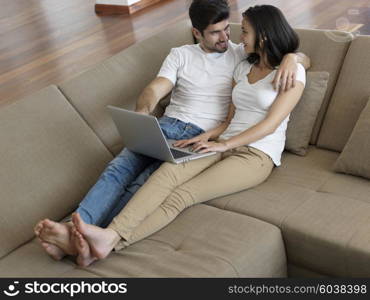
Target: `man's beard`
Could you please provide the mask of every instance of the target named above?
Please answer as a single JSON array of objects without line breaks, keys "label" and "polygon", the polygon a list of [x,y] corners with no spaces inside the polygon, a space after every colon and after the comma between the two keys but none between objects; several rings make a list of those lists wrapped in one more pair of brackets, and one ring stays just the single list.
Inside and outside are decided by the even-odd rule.
[{"label": "man's beard", "polygon": [[[224,42],[219,43],[215,44],[220,46],[219,47],[215,47],[216,51],[220,53],[223,53],[227,51],[228,49],[228,42],[226,41]],[[222,47],[221,44],[224,44]]]},{"label": "man's beard", "polygon": [[210,47],[206,44],[204,46],[206,49],[212,52],[223,53],[227,51],[228,49],[228,43],[227,41],[223,42],[225,43],[225,47],[217,47],[217,44],[222,44],[220,43],[216,43],[214,46]]}]

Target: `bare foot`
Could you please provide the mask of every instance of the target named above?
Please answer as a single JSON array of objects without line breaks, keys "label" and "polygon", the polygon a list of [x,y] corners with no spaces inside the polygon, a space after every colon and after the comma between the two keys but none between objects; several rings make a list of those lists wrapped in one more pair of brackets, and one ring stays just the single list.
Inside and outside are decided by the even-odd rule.
[{"label": "bare foot", "polygon": [[38,222],[34,228],[34,232],[37,237],[39,237],[40,233],[42,229],[44,220],[42,220]]},{"label": "bare foot", "polygon": [[66,254],[64,251],[57,246],[42,240],[40,237],[41,232],[43,228],[43,224],[45,220],[42,220],[38,222],[34,228],[34,232],[37,237],[37,239],[40,244],[47,254],[53,258],[55,260],[61,260]]},{"label": "bare foot", "polygon": [[66,254],[65,252],[58,247],[54,245],[47,242],[43,241],[40,239],[38,239],[45,252],[55,260],[61,260]]},{"label": "bare foot", "polygon": [[67,223],[60,223],[52,221],[48,219],[44,219],[40,225],[41,229],[40,229],[38,237],[43,241],[54,245],[62,250],[65,254],[72,255],[76,255],[77,251],[75,247],[71,242],[70,237],[70,231],[73,224]]},{"label": "bare foot", "polygon": [[82,235],[74,226],[71,231],[72,239],[73,243],[74,243],[77,250],[77,255],[76,262],[79,266],[86,267],[90,265],[92,263],[98,259],[92,255],[89,245],[85,238]]},{"label": "bare foot", "polygon": [[85,223],[82,219],[78,213],[72,213],[72,221],[79,233],[82,234],[89,244],[92,256],[96,257],[98,259],[102,259],[107,257],[117,243],[121,238],[116,231],[108,228],[103,229],[103,228],[93,225]]}]

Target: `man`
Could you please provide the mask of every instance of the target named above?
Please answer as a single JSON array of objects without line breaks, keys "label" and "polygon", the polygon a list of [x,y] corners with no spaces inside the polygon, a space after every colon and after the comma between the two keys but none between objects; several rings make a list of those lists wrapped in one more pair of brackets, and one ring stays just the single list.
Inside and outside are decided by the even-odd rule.
[{"label": "man", "polygon": [[[222,123],[226,118],[231,98],[233,71],[237,64],[245,58],[244,45],[237,45],[229,41],[230,30],[229,23],[229,8],[226,0],[193,0],[189,10],[189,15],[193,25],[192,32],[200,44],[188,45],[177,48],[173,48],[165,60],[156,78],[144,89],[137,102],[136,111],[145,114],[149,114],[153,111],[159,100],[172,91],[171,99],[163,117],[158,120],[166,138],[177,140],[192,138]],[[160,161],[124,149],[107,167],[99,179],[80,204],[77,210],[84,222],[102,227],[107,226],[115,215],[119,213],[131,197],[146,180],[161,165]],[[55,259],[61,259],[65,254],[76,255],[75,243],[70,241],[72,226],[71,222],[59,223],[46,219],[38,223],[35,228],[35,232],[46,252]],[[309,59],[303,55],[291,54],[285,57],[273,82],[276,89],[279,84],[281,89],[289,89],[293,84],[298,61],[308,67]]]}]

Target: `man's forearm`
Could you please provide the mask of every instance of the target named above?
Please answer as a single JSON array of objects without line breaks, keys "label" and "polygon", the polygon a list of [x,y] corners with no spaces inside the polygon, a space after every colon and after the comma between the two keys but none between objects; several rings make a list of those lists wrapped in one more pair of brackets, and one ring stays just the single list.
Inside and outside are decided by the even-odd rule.
[{"label": "man's forearm", "polygon": [[229,124],[229,122],[225,122],[227,121],[223,122],[220,125],[213,129],[206,132],[206,133],[209,137],[209,139],[217,139],[227,128]]},{"label": "man's forearm", "polygon": [[136,103],[136,111],[139,112],[149,114],[154,110],[158,102],[170,92],[173,88],[173,84],[167,78],[157,77],[145,88],[139,97]]},{"label": "man's forearm", "polygon": [[136,108],[135,111],[143,113],[150,114],[154,109],[160,99],[156,99],[156,95],[152,88],[148,87],[146,87],[141,94],[138,99],[136,104]]}]

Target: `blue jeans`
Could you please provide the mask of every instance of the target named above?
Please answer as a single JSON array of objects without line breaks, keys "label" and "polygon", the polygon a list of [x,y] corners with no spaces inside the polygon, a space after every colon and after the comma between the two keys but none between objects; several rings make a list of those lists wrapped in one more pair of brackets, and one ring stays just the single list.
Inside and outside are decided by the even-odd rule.
[{"label": "blue jeans", "polygon": [[[86,223],[93,224],[102,227],[108,226],[113,219],[123,208],[134,194],[145,182],[150,175],[161,165],[162,161],[124,149],[117,157],[110,162],[96,183],[90,190],[78,207],[77,211]],[[205,131],[193,124],[183,122],[177,119],[164,116],[159,119],[159,124],[166,138],[175,140],[188,139],[198,135]]]}]

